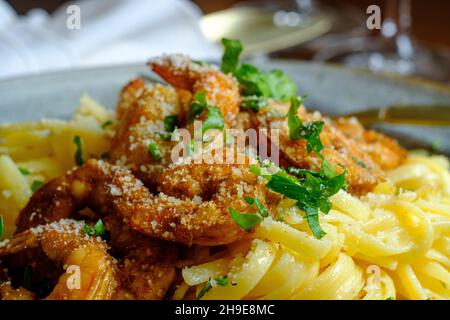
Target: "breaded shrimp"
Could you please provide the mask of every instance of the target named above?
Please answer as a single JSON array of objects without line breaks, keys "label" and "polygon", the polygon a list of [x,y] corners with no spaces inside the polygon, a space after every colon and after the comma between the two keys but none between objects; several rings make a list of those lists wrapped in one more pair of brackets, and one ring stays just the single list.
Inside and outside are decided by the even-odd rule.
[{"label": "breaded shrimp", "polygon": [[[112,162],[129,168],[151,189],[155,190],[155,179],[160,172],[171,163],[171,151],[175,143],[170,141],[171,132],[166,131],[164,122],[165,118],[171,116],[176,116],[180,113],[179,109],[178,96],[172,87],[157,84],[147,85],[143,79],[137,79],[128,84],[122,91],[117,109],[117,117],[118,123],[115,136],[112,141],[109,154]],[[151,144],[157,153],[153,153],[149,150]]]},{"label": "breaded shrimp", "polygon": [[[304,122],[316,121],[320,120],[325,122],[320,138],[325,148],[322,151],[323,156],[332,164],[336,171],[342,172],[343,166],[347,171],[347,182],[350,188],[350,192],[357,194],[362,194],[371,191],[374,186],[383,180],[385,176],[380,167],[361,146],[361,144],[347,137],[328,119],[323,117],[319,112],[309,113],[302,107],[298,111],[299,118]],[[308,153],[306,140],[290,140],[286,114],[289,109],[289,105],[284,103],[271,102],[270,108],[261,111],[255,116],[260,127],[275,129],[279,129],[279,145],[280,151],[292,166],[311,169],[315,170],[319,170],[322,162],[318,156],[313,153]]]},{"label": "breaded shrimp", "polygon": [[114,215],[108,215],[103,219],[110,238],[109,243],[112,249],[112,255],[119,258],[118,269],[119,286],[113,298],[116,299],[128,299],[149,300],[162,299],[174,281],[176,274],[176,270],[175,263],[178,256],[178,248],[174,244],[157,239],[148,237],[138,232],[133,230],[122,222],[120,218]]},{"label": "breaded shrimp", "polygon": [[372,159],[384,170],[390,170],[399,166],[407,157],[407,151],[399,145],[397,141],[373,130],[365,130],[356,118],[339,118],[334,123],[337,129],[344,133],[346,137],[356,142],[361,149],[369,154]]},{"label": "breaded shrimp", "polygon": [[[20,214],[17,223],[17,229],[21,231],[36,223],[40,224],[55,220],[55,217],[66,217],[88,206],[100,215],[115,214],[123,218],[124,222],[132,228],[149,236],[187,244],[220,245],[230,243],[246,235],[233,220],[228,211],[228,207],[247,212],[255,211],[241,198],[246,195],[258,196],[262,193],[263,185],[255,175],[246,175],[249,166],[228,165],[209,165],[212,169],[208,183],[217,186],[216,194],[211,194],[211,199],[189,198],[178,198],[162,193],[155,196],[126,168],[112,165],[101,160],[91,160],[82,167],[70,172],[65,176],[50,182],[37,191]],[[181,166],[178,173],[165,175],[173,181],[182,179],[180,172],[200,185],[204,185],[202,170],[206,172],[207,168],[195,166]],[[163,189],[172,190],[170,180]]]},{"label": "breaded shrimp", "polygon": [[[154,299],[161,299],[175,278],[175,271],[174,263],[177,256],[178,248],[174,244],[145,236],[133,230],[124,224],[120,218],[113,214],[109,214],[102,218],[109,235],[109,243],[113,256],[119,259],[117,267],[119,286],[113,298]],[[22,219],[19,230],[33,227],[40,223],[46,223],[65,217],[75,217],[77,209],[83,206],[74,198],[70,199],[71,186],[63,183],[63,187],[59,188],[61,193],[55,196],[59,206],[52,206],[43,214],[39,214],[26,224],[26,219]],[[43,212],[41,207],[36,207],[36,212]],[[38,197],[38,202],[44,198]]]},{"label": "breaded shrimp", "polygon": [[[240,99],[239,86],[236,80],[232,76],[224,74],[214,66],[204,63],[193,62],[188,56],[182,55],[167,55],[160,57],[154,58],[150,60],[149,65],[155,73],[159,75],[170,84],[181,91],[180,96],[180,100],[189,101],[189,93],[193,95],[199,92],[204,92],[207,100],[208,104],[217,106],[224,117],[226,123],[229,124],[239,111]],[[185,111],[188,112],[188,105],[184,102]]]},{"label": "breaded shrimp", "polygon": [[79,270],[79,284],[75,279],[71,288],[71,277],[74,273],[64,273],[59,278],[54,288],[47,299],[66,300],[83,300],[110,299],[114,294],[117,284],[117,273],[113,258],[107,252],[108,247],[105,242],[98,238],[89,237],[81,231],[85,223],[64,219],[47,225],[41,225],[16,235],[4,246],[0,248],[0,259],[31,249],[39,249],[51,260],[62,268],[73,266]]}]

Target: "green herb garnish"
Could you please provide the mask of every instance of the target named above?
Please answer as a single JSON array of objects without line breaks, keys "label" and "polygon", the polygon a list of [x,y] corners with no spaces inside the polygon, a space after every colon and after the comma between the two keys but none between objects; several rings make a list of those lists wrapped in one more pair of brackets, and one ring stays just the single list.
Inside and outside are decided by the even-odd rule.
[{"label": "green herb garnish", "polygon": [[76,147],[75,158],[75,162],[77,166],[82,166],[84,163],[82,149],[82,142],[80,136],[75,136],[73,142],[75,143]]},{"label": "green herb garnish", "polygon": [[218,277],[213,280],[215,281],[217,285],[224,287],[228,285],[229,283],[228,278],[225,274],[225,276]]},{"label": "green herb garnish", "polygon": [[269,213],[259,199],[247,196],[245,196],[244,199],[249,205],[255,205],[258,210],[258,213],[252,214],[238,212],[238,211],[232,208],[228,209],[230,213],[233,220],[244,230],[248,232],[252,230],[255,226],[262,222],[264,218],[268,217]]},{"label": "green herb garnish", "polygon": [[[281,194],[291,199],[296,200],[296,206],[305,212],[305,216],[312,232],[319,240],[326,234],[320,226],[319,219],[319,211],[327,214],[331,208],[331,203],[329,198],[340,190],[345,185],[345,171],[339,175],[333,175],[329,168],[324,170],[324,164],[322,164],[322,168],[320,172],[301,169],[291,168],[290,172],[300,176],[298,177],[290,174],[284,170],[280,169],[277,173],[270,175],[260,175],[264,177],[268,180],[266,187],[273,191]],[[257,170],[251,169],[252,172],[258,172]],[[258,173],[261,173],[261,168]]]},{"label": "green herb garnish", "polygon": [[149,154],[153,157],[154,160],[159,161],[162,159],[162,155],[160,150],[156,143],[155,142],[151,142],[148,146],[148,150]]},{"label": "green herb garnish", "polygon": [[206,62],[199,60],[192,60],[192,62],[199,65],[203,65],[208,64]]},{"label": "green herb garnish", "polygon": [[269,72],[264,72],[253,66],[248,64],[239,65],[239,57],[242,51],[242,46],[241,42],[237,40],[223,39],[222,43],[225,48],[221,66],[222,71],[227,73],[230,72],[236,77],[240,84],[242,93],[245,96],[253,96],[271,98],[278,100],[285,101],[296,95],[297,87],[295,83],[291,80],[280,70],[273,70]]},{"label": "green herb garnish", "polygon": [[352,159],[355,163],[357,163],[360,167],[365,168],[367,168],[368,167],[366,163],[365,161],[364,163],[364,161],[353,156]]},{"label": "green herb garnish", "polygon": [[172,115],[164,118],[164,127],[167,132],[171,133],[177,128],[178,116],[176,115]]},{"label": "green herb garnish", "polygon": [[205,119],[202,124],[202,132],[203,134],[210,129],[217,129],[222,130],[224,127],[224,122],[223,117],[220,111],[216,106],[208,105],[206,100],[206,96],[204,92],[198,92],[194,97],[194,99],[190,106],[190,109],[187,116],[187,120],[191,121],[195,119],[206,110],[207,110]]},{"label": "green herb garnish", "polygon": [[238,67],[240,60],[240,56],[243,50],[243,46],[241,42],[237,40],[223,38],[222,43],[225,49],[222,59],[221,66],[221,71],[225,73],[235,73]]},{"label": "green herb garnish", "polygon": [[257,214],[253,214],[241,213],[236,210],[232,208],[228,208],[229,211],[234,221],[244,230],[248,232],[249,232],[256,226],[263,221],[263,218]]},{"label": "green herb garnish", "polygon": [[107,127],[113,124],[113,121],[112,120],[108,120],[104,122],[101,126],[102,129],[105,130],[106,130]]},{"label": "green herb garnish", "polygon": [[33,193],[40,189],[44,184],[44,182],[37,180],[35,180],[32,182],[31,189]]},{"label": "green herb garnish", "polygon": [[243,97],[241,101],[241,107],[243,108],[252,110],[252,111],[256,112],[260,111],[260,109],[268,106],[268,99],[264,97],[252,96],[246,96],[248,97]]},{"label": "green herb garnish", "polygon": [[273,70],[269,72],[264,72],[253,66],[244,64],[236,71],[235,76],[241,85],[241,91],[244,96],[261,96],[267,98],[272,98],[276,100],[285,101],[296,95],[297,89],[295,83],[290,80],[284,73],[279,70]]},{"label": "green herb garnish", "polygon": [[434,140],[431,145],[432,150],[435,151],[441,151],[442,147],[442,141],[440,140]]},{"label": "green herb garnish", "polygon": [[203,92],[200,92],[196,93],[193,100],[190,105],[190,108],[187,114],[187,122],[191,122],[199,116],[207,107],[206,94]]},{"label": "green herb garnish", "polygon": [[199,300],[208,292],[212,289],[212,286],[209,280],[205,285],[200,291],[197,296],[196,299]]},{"label": "green herb garnish", "polygon": [[164,141],[170,141],[172,137],[172,134],[170,133],[155,132],[155,134],[159,137]]},{"label": "green herb garnish", "polygon": [[27,168],[20,167],[18,168],[21,174],[25,176],[27,176],[31,173],[30,172]]},{"label": "green herb garnish", "polygon": [[88,226],[90,225],[85,224],[83,228],[83,232],[88,235],[90,236],[101,237],[104,235],[105,235],[106,230],[102,220],[100,218],[94,225],[93,227]]},{"label": "green herb garnish", "polygon": [[321,167],[320,172],[321,175],[327,178],[332,178],[336,176],[337,174],[337,173],[333,166],[320,154],[317,156],[322,159],[322,163]]},{"label": "green herb garnish", "polygon": [[3,228],[4,224],[3,221],[3,216],[0,215],[0,238],[3,234]]},{"label": "green herb garnish", "polygon": [[213,280],[215,284],[223,287],[227,286],[229,283],[227,276],[223,276],[212,279],[210,279],[200,291],[197,296],[196,299],[199,300],[208,292],[213,288],[213,282],[212,284]]},{"label": "green herb garnish", "polygon": [[291,105],[287,115],[288,126],[289,132],[289,136],[291,140],[296,140],[305,139],[307,142],[307,151],[310,152],[315,151],[313,152],[319,153],[323,149],[323,145],[320,139],[320,134],[323,128],[324,124],[322,121],[316,121],[305,123],[298,117],[297,112],[303,100],[303,97],[292,97],[291,100]]},{"label": "green herb garnish", "polygon": [[207,112],[206,117],[202,124],[202,133],[204,133],[211,129],[215,129],[222,130],[224,127],[224,121],[222,115],[220,111],[217,107],[213,106],[208,106],[207,108]]},{"label": "green herb garnish", "polygon": [[268,217],[269,215],[268,211],[267,211],[262,203],[259,199],[245,196],[244,199],[248,204],[253,205],[255,204],[258,210],[262,217]]}]

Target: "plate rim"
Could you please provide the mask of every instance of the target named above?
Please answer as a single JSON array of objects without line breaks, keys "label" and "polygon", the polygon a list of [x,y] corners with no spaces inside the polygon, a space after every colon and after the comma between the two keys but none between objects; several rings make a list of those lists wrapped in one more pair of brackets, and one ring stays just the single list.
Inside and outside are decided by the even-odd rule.
[{"label": "plate rim", "polygon": [[[408,85],[426,87],[430,89],[442,92],[450,95],[450,84],[445,83],[423,78],[418,76],[405,76],[393,73],[376,73],[364,68],[358,68],[350,67],[337,63],[324,63],[312,61],[296,59],[286,59],[270,58],[262,62],[250,60],[246,62],[252,62],[255,64],[262,65],[265,63],[271,63],[285,65],[299,64],[304,65],[313,65],[362,75],[369,77],[377,78],[378,80],[387,79]],[[23,74],[0,79],[0,85],[4,85],[10,83],[20,81],[27,79],[34,79],[42,77],[48,77],[61,75],[63,74],[68,75],[78,73],[86,72],[103,71],[117,69],[136,68],[140,68],[144,69],[146,65],[145,62],[134,62],[132,63],[118,64],[95,66],[84,66],[67,69],[60,69],[39,73]],[[209,60],[208,63],[218,64],[218,60]]]}]

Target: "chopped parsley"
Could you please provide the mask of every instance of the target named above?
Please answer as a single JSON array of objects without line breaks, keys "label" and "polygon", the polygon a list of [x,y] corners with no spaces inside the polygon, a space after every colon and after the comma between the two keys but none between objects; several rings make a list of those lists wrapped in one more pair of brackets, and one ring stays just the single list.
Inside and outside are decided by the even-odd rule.
[{"label": "chopped parsley", "polygon": [[331,204],[329,197],[335,194],[342,188],[346,187],[346,171],[338,175],[336,171],[333,167],[324,157],[321,153],[323,145],[320,139],[320,134],[323,128],[324,123],[320,121],[311,122],[304,124],[298,116],[297,112],[302,102],[303,98],[293,97],[291,100],[291,106],[287,115],[290,140],[306,139],[307,143],[307,151],[315,153],[322,161],[320,172],[309,170],[294,168],[290,168],[289,171],[292,175],[281,169],[269,171],[274,167],[265,168],[263,167],[251,166],[250,171],[255,174],[263,177],[268,180],[266,187],[291,199],[296,200],[296,206],[305,212],[305,217],[313,234],[320,239],[327,233],[321,228],[319,221],[319,212],[327,214],[331,208]]},{"label": "chopped parsley", "polygon": [[224,287],[228,285],[229,283],[227,276],[224,276],[216,278],[213,280],[215,281],[217,285],[222,286]]},{"label": "chopped parsley", "polygon": [[40,189],[44,184],[45,183],[39,180],[35,180],[32,182],[31,189],[33,193]]},{"label": "chopped parsley", "polygon": [[155,132],[155,134],[159,137],[164,141],[170,141],[172,137],[172,134],[170,133]]},{"label": "chopped parsley", "polygon": [[178,116],[176,115],[172,115],[164,118],[164,127],[167,132],[171,133],[177,128]]},{"label": "chopped parsley", "polygon": [[153,157],[154,160],[159,161],[162,159],[162,155],[160,150],[156,143],[155,142],[151,142],[148,146],[148,150],[149,154]]},{"label": "chopped parsley", "polygon": [[268,217],[269,215],[268,211],[267,211],[262,203],[259,199],[245,196],[244,199],[248,204],[252,205],[256,204],[255,205],[262,217]]},{"label": "chopped parsley", "polygon": [[355,163],[357,163],[360,167],[364,168],[368,168],[367,167],[366,161],[365,163],[364,161],[353,156],[352,159]]},{"label": "chopped parsley", "polygon": [[333,166],[320,154],[317,156],[322,159],[322,163],[321,167],[320,172],[321,175],[328,178],[332,178],[336,176],[337,174],[337,173]]},{"label": "chopped parsley", "polygon": [[3,224],[4,226],[3,221],[3,216],[0,215],[0,238],[3,234]]},{"label": "chopped parsley", "polygon": [[[273,70],[269,72],[262,71],[256,67],[248,64],[240,64],[239,57],[242,52],[242,43],[237,40],[223,39],[222,43],[225,49],[222,59],[221,70],[226,73],[232,73],[238,80],[243,97],[242,107],[258,112],[260,108],[266,106],[268,98],[283,101],[292,101],[287,117],[290,140],[306,140],[308,153],[313,152],[323,161],[319,172],[300,169],[291,169],[291,174],[279,168],[275,171],[262,167],[252,166],[250,172],[268,179],[267,187],[272,190],[296,201],[296,206],[303,211],[313,234],[320,239],[326,234],[319,225],[319,212],[328,213],[332,207],[329,197],[338,192],[345,184],[346,171],[338,175],[334,168],[320,153],[324,146],[319,138],[324,126],[324,121],[314,121],[305,123],[298,117],[297,112],[302,103],[302,98],[297,97],[297,85],[280,70]],[[228,208],[231,216],[240,227],[247,231],[251,230],[269,214],[257,199],[246,197],[245,199],[248,203],[257,207],[259,214],[253,214],[241,213],[232,208]]]},{"label": "chopped parsley", "polygon": [[319,221],[319,212],[328,213],[332,207],[329,198],[340,190],[345,185],[345,170],[341,175],[334,174],[322,165],[322,169],[318,172],[308,170],[292,168],[290,170],[295,176],[290,174],[281,168],[274,174],[264,174],[260,168],[253,166],[250,171],[264,177],[268,180],[266,187],[273,191],[281,194],[291,199],[296,200],[296,206],[305,212],[305,217],[313,234],[319,239],[326,234],[321,227]]},{"label": "chopped parsley", "polygon": [[209,280],[205,285],[200,291],[197,296],[196,299],[199,300],[208,292],[212,289],[212,286]]},{"label": "chopped parsley", "polygon": [[[334,178],[337,174],[333,167],[320,152],[323,150],[323,145],[320,139],[320,135],[323,129],[324,122],[320,121],[315,121],[304,124],[297,114],[298,109],[302,103],[303,97],[295,97],[291,99],[291,105],[287,115],[288,121],[289,136],[291,140],[296,140],[303,139],[307,141],[307,149],[308,153],[313,152],[322,160],[322,165],[320,171],[320,175],[327,178]],[[304,170],[300,169],[299,171],[302,172],[310,173],[313,171]],[[361,166],[367,164],[363,163],[359,163]],[[358,160],[355,157],[354,160]]]},{"label": "chopped parsley", "polygon": [[225,50],[222,59],[221,67],[222,71],[227,73],[230,72],[236,77],[241,86],[241,93],[245,96],[253,96],[267,98],[271,98],[282,101],[286,101],[297,94],[297,85],[280,70],[273,70],[268,72],[262,71],[254,66],[247,64],[239,65],[239,57],[242,51],[242,45],[240,41],[236,40],[223,39],[222,42]]},{"label": "chopped parsley", "polygon": [[431,149],[434,151],[441,151],[442,147],[442,141],[438,139],[436,140],[434,140],[431,145]]},{"label": "chopped parsley", "polygon": [[107,127],[112,125],[113,123],[113,121],[112,120],[108,120],[104,122],[101,126],[102,129],[105,130],[106,130]]},{"label": "chopped parsley", "polygon": [[396,300],[392,297],[389,297],[384,300]]},{"label": "chopped parsley", "polygon": [[200,291],[197,296],[196,299],[199,300],[208,292],[214,287],[212,286],[218,285],[224,287],[228,285],[229,283],[227,276],[223,276],[212,279],[210,279]]},{"label": "chopped parsley", "polygon": [[224,120],[222,115],[220,111],[217,107],[212,105],[208,105],[206,100],[206,96],[204,92],[198,92],[194,97],[193,103],[191,101],[190,109],[187,116],[187,121],[192,121],[195,119],[206,110],[207,111],[206,116],[202,124],[202,134],[211,129],[217,129],[222,130],[224,127]]},{"label": "chopped parsley", "polygon": [[75,143],[76,147],[75,158],[75,162],[77,166],[82,166],[84,163],[82,149],[82,142],[80,136],[76,135],[78,136],[75,136],[73,142]]},{"label": "chopped parsley", "polygon": [[[339,175],[330,163],[324,157],[320,152],[323,150],[323,145],[320,139],[320,134],[323,130],[324,122],[320,121],[314,121],[304,124],[297,114],[299,108],[302,102],[303,98],[293,97],[291,100],[291,105],[287,115],[288,121],[289,136],[291,140],[297,140],[302,139],[306,140],[308,153],[313,152],[323,161],[319,172],[301,169],[291,168],[290,172],[302,177],[293,183],[299,185],[300,188],[290,185],[290,191],[286,191],[287,186],[284,186],[285,189],[280,188],[281,183],[278,178],[269,181],[268,185],[277,188],[274,191],[281,193],[288,197],[297,201],[296,206],[305,212],[307,220],[314,235],[320,239],[326,234],[321,228],[319,222],[319,211],[327,214],[331,208],[331,204],[329,197],[336,193],[342,188],[346,188],[346,171]],[[289,195],[285,193],[293,191],[299,193],[298,195]],[[290,182],[294,181],[291,178]]]},{"label": "chopped parsley", "polygon": [[25,176],[27,176],[31,173],[30,172],[27,168],[21,167],[18,168],[21,174]]},{"label": "chopped parsley", "polygon": [[224,120],[220,111],[216,106],[208,106],[207,108],[207,112],[206,117],[202,124],[202,133],[204,133],[211,129],[215,129],[222,130],[224,127]]},{"label": "chopped parsley", "polygon": [[206,62],[199,60],[192,60],[193,63],[200,65],[205,65],[206,63]]},{"label": "chopped parsley", "polygon": [[269,216],[269,213],[264,206],[260,200],[256,198],[246,196],[244,199],[247,203],[251,205],[255,205],[258,210],[258,213],[250,214],[246,213],[242,213],[232,208],[228,209],[230,213],[233,220],[245,231],[249,232],[260,223],[264,220],[263,219]]},{"label": "chopped parsley", "polygon": [[320,139],[320,134],[322,131],[325,122],[319,121],[314,121],[306,123],[303,123],[301,119],[298,117],[297,112],[303,100],[303,97],[292,97],[291,100],[291,105],[287,115],[288,126],[289,132],[289,136],[291,140],[296,140],[305,139],[307,142],[307,151],[310,152],[315,151],[313,152],[319,153],[323,149],[323,145]]},{"label": "chopped parsley", "polygon": [[241,101],[241,107],[245,109],[249,109],[255,112],[261,111],[260,110],[260,109],[268,106],[268,102],[267,98],[263,97],[253,96],[246,96],[248,97],[243,97]]},{"label": "chopped parsley", "polygon": [[93,227],[88,226],[90,225],[85,224],[83,228],[83,232],[88,235],[91,236],[97,237],[101,237],[105,235],[106,230],[102,220],[100,218],[94,225]]},{"label": "chopped parsley", "polygon": [[206,97],[205,93],[201,91],[201,92],[196,93],[193,100],[190,105],[190,108],[187,114],[187,122],[191,122],[200,116],[207,107]]},{"label": "chopped parsley", "polygon": [[225,49],[222,59],[221,66],[221,71],[225,73],[235,73],[239,65],[240,60],[240,56],[243,50],[243,46],[241,42],[237,40],[223,38],[222,43]]},{"label": "chopped parsley", "polygon": [[242,213],[232,208],[228,209],[234,221],[244,230],[248,232],[250,232],[252,229],[263,221],[263,218],[257,214],[252,214]]},{"label": "chopped parsley", "polygon": [[267,98],[271,98],[282,101],[285,101],[296,95],[297,89],[295,83],[291,80],[280,70],[273,70],[269,72],[264,72],[253,66],[244,64],[236,71],[235,76],[241,85],[241,91],[244,96],[259,96]]}]

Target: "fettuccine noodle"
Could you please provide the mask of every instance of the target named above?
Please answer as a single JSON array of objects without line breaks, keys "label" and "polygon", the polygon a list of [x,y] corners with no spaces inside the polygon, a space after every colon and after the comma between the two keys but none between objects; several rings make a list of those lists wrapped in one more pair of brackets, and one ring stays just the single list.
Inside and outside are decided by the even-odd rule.
[{"label": "fettuccine noodle", "polygon": [[[199,269],[210,278],[220,275],[227,275],[233,283],[245,280],[247,286],[254,283],[253,288],[238,292],[233,286],[215,286],[205,295],[205,299],[385,299],[448,299],[450,292],[450,180],[448,159],[441,156],[430,156],[424,153],[411,153],[404,164],[388,174],[388,181],[378,185],[373,192],[359,198],[342,190],[332,198],[333,208],[328,215],[321,216],[321,224],[327,235],[319,240],[311,234],[302,213],[290,203],[280,204],[278,211],[281,222],[267,217],[252,235],[254,239],[248,253],[243,257],[230,255],[207,263],[183,269],[184,283],[200,288],[205,284],[192,281],[195,276],[194,271]],[[241,260],[242,266],[260,266],[251,268],[240,267],[237,272],[227,264],[232,258]],[[262,243],[271,250],[259,261]],[[268,260],[272,264],[267,268]]]}]

